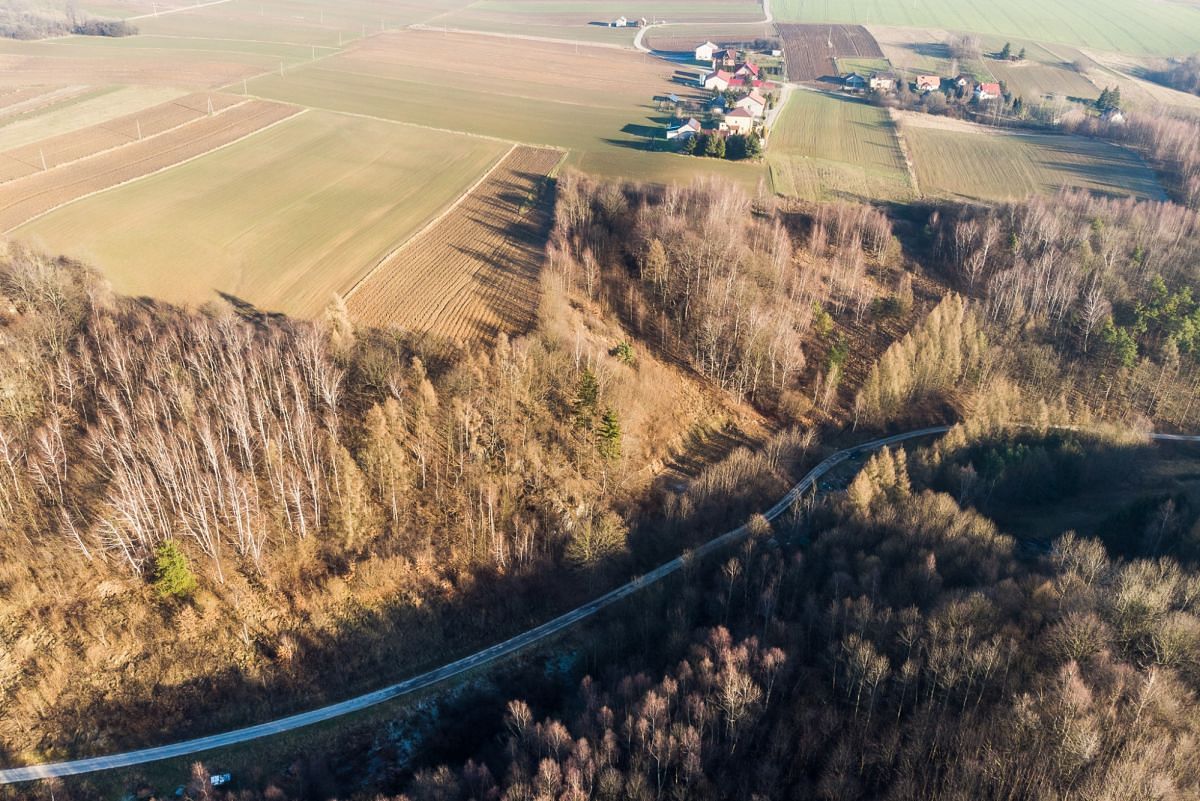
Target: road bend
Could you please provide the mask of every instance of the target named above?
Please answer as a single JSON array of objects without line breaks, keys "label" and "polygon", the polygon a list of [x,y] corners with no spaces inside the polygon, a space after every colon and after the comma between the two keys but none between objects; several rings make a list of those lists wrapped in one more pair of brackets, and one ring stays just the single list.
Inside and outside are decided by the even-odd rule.
[{"label": "road bend", "polygon": [[[744,539],[748,534],[748,526],[742,525],[711,540],[684,556],[678,557],[583,605],[509,639],[441,667],[369,693],[340,702],[272,721],[171,744],[104,756],[11,768],[0,770],[0,784],[4,785],[43,779],[93,773],[192,755],[292,731],[357,712],[436,685],[530,648],[594,615],[617,602],[682,570],[686,564]],[[815,466],[774,505],[763,514],[769,521],[778,518],[834,468],[853,457],[906,441],[946,433],[949,426],[934,426],[906,432],[860,444],[834,453]],[[1161,441],[1200,442],[1200,435],[1151,434],[1150,439]]]}]

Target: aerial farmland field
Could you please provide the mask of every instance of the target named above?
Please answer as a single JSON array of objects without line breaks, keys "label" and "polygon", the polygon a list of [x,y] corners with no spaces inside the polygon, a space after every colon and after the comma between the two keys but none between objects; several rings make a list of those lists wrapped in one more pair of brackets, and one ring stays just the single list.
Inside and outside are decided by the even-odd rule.
[{"label": "aerial farmland field", "polygon": [[932,28],[1011,37],[1035,37],[1040,41],[1067,44],[1104,50],[1153,55],[1184,55],[1200,49],[1200,5],[1150,0],[1063,0],[1007,0],[993,3],[986,0],[871,0],[852,4],[838,0],[776,0],[771,9],[779,22],[826,23],[847,23]]},{"label": "aerial farmland field", "polygon": [[[381,35],[346,53],[278,74],[263,75],[249,82],[250,94],[305,106],[384,118],[432,128],[500,138],[508,142],[570,149],[572,163],[596,174],[652,181],[689,180],[696,174],[726,174],[753,186],[763,175],[762,165],[687,158],[653,152],[669,118],[653,101],[670,93],[699,97],[692,68],[685,70],[649,56],[613,48],[519,40],[450,32],[408,31]],[[436,82],[427,79],[421,56],[443,64]],[[525,69],[527,63],[537,63],[538,70]]]},{"label": "aerial farmland field", "polygon": [[[239,140],[297,113],[297,108],[267,101],[252,100],[239,103],[219,112],[166,131],[161,135],[131,142],[115,148],[100,150],[90,157],[67,162],[56,168],[25,175],[0,185],[0,232],[9,232],[26,222],[71,202],[169,168]],[[104,132],[92,130],[94,136],[107,138]],[[86,151],[90,147],[85,141],[81,148]],[[104,214],[96,218],[102,226]]]},{"label": "aerial farmland field", "polygon": [[540,288],[538,278],[550,208],[542,186],[544,177],[562,160],[561,151],[517,146],[454,209],[397,249],[347,295],[347,307],[354,320],[373,326],[395,326],[461,340],[494,337],[498,332],[522,333],[533,326]]},{"label": "aerial farmland field", "polygon": [[56,253],[65,253],[101,268],[119,290],[182,302],[203,302],[222,292],[267,309],[306,315],[318,314],[334,292],[345,292],[361,275],[459,196],[509,148],[505,145],[476,137],[429,132],[384,122],[311,111],[190,163],[66,206],[17,230],[16,237]]},{"label": "aerial farmland field", "polygon": [[1103,141],[1063,135],[1019,133],[911,113],[899,113],[900,128],[909,151],[922,195],[989,201],[1021,199],[1036,193],[1052,193],[1067,186],[1110,195],[1165,199],[1164,191],[1150,168],[1134,153]]},{"label": "aerial farmland field", "polygon": [[840,197],[897,199],[913,196],[893,124],[885,111],[860,100],[799,90],[792,92],[771,136],[768,158],[774,189],[781,194],[812,200]]},{"label": "aerial farmland field", "polygon": [[184,91],[166,87],[96,87],[85,97],[63,106],[20,118],[0,120],[0,150],[6,150],[37,142],[46,138],[67,133],[166,102],[182,95]]}]

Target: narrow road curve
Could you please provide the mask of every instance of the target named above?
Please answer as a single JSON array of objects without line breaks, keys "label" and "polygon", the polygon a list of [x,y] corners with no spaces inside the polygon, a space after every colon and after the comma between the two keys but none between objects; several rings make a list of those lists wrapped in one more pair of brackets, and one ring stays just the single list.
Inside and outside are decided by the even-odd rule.
[{"label": "narrow road curve", "polygon": [[[689,563],[744,539],[749,527],[742,525],[618,588],[550,621],[488,648],[428,672],[370,693],[303,713],[227,732],[166,745],[106,756],[0,770],[0,785],[98,772],[200,753],[208,750],[242,743],[290,731],[353,713],[426,688],[490,664],[505,657],[527,649],[589,618],[609,606],[680,571]],[[949,426],[933,426],[875,440],[836,452],[815,466],[773,506],[762,514],[773,521],[785,512],[831,470],[852,457],[909,440],[946,433]],[[1200,436],[1151,434],[1151,440],[1200,442]]]},{"label": "narrow road curve", "polygon": [[[644,45],[643,40],[645,34],[652,28],[657,28],[688,24],[695,25],[703,23],[682,23],[665,23],[653,24],[640,28],[634,40],[633,44],[636,49],[644,53],[653,53],[652,49]],[[733,25],[756,25],[771,24],[775,21],[770,8],[770,0],[762,0],[764,15],[764,19],[756,21],[723,23],[722,27]]]}]

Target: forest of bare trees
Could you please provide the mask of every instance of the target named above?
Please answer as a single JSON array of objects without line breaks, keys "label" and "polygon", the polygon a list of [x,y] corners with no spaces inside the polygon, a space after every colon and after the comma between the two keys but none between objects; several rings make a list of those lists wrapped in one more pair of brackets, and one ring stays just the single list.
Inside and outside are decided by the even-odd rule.
[{"label": "forest of bare trees", "polygon": [[560,181],[556,223],[551,246],[551,264],[590,297],[603,298],[639,332],[665,349],[677,353],[703,375],[736,396],[770,406],[797,386],[808,361],[806,346],[819,336],[831,314],[862,321],[877,301],[889,294],[886,263],[894,243],[888,217],[868,206],[843,203],[822,206],[808,218],[806,235],[798,236],[772,203],[756,201],[732,184],[712,181],[654,189],[599,183],[570,172]]},{"label": "forest of bare trees", "polygon": [[[631,656],[625,668],[582,680],[575,695],[541,710],[516,697],[496,719],[492,743],[463,763],[417,769],[399,797],[408,801],[769,798],[870,799],[1090,799],[1183,798],[1200,782],[1200,662],[1200,579],[1193,565],[1169,557],[1116,559],[1097,541],[1066,532],[1041,556],[1019,555],[1016,542],[986,517],[925,486],[908,463],[928,463],[929,455],[883,451],[870,460],[845,497],[823,504],[805,521],[763,528],[753,540],[702,571],[689,591],[673,593],[649,613],[692,631],[677,647],[665,636],[653,650]],[[967,458],[952,442],[938,452],[943,460]],[[303,790],[285,781],[271,791],[280,799]],[[1014,444],[1001,433],[992,445]]]},{"label": "forest of bare trees", "polygon": [[[380,331],[354,329],[337,303],[320,324],[240,312],[224,304],[189,310],[116,296],[87,268],[14,249],[0,263],[0,604],[6,658],[0,660],[0,684],[7,694],[0,720],[0,749],[71,743],[78,753],[155,740],[161,732],[238,722],[271,708],[273,692],[297,704],[368,683],[518,627],[559,595],[566,604],[586,588],[577,573],[626,569],[626,539],[652,475],[644,470],[689,423],[673,405],[674,392],[703,393],[648,353],[632,361],[609,354],[618,334],[584,333],[565,300],[548,290],[542,328],[527,337],[469,349]],[[777,489],[788,463],[754,457],[727,468],[752,502],[751,488]],[[686,503],[668,514],[683,536],[695,537],[723,521],[720,514],[690,528]],[[86,617],[70,612],[98,598],[104,601]],[[195,694],[191,681],[210,681],[210,693]]]},{"label": "forest of bare trees", "polygon": [[952,284],[978,302],[1007,358],[1007,371],[1042,397],[1052,398],[1063,392],[1111,418],[1142,416],[1160,419],[1180,428],[1196,424],[1200,410],[1195,402],[1200,385],[1200,302],[1195,289],[1200,283],[1200,215],[1174,204],[1100,198],[1066,191],[1052,198],[1037,198],[992,209],[967,209],[934,215],[935,257]]}]

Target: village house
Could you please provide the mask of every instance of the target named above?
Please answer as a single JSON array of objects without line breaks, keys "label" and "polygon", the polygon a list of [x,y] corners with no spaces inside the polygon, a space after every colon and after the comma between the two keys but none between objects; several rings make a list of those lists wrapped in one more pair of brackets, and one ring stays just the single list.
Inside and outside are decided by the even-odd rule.
[{"label": "village house", "polygon": [[894,90],[896,86],[896,75],[891,72],[877,72],[872,74],[869,80],[869,88],[874,91],[883,92],[890,92]]},{"label": "village house", "polygon": [[977,102],[985,102],[999,99],[1002,95],[1002,90],[999,83],[995,82],[989,82],[987,83],[981,83],[975,88],[974,97]]},{"label": "village house", "polygon": [[751,80],[758,79],[761,68],[749,61],[747,61],[736,68],[734,72],[735,77]]},{"label": "village house", "polygon": [[721,61],[721,66],[730,67],[735,67],[738,62],[738,51],[734,48],[728,48],[723,51],[716,54],[716,60]]},{"label": "village house", "polygon": [[696,61],[711,62],[719,48],[719,46],[707,40],[706,42],[696,47],[694,55]]},{"label": "village house", "polygon": [[748,110],[744,108],[738,108],[729,112],[725,117],[723,125],[731,132],[737,134],[747,134],[753,129],[755,121],[754,115]]},{"label": "village house", "polygon": [[728,89],[732,78],[731,74],[723,70],[717,70],[704,76],[702,82],[703,87],[718,92],[723,92]]},{"label": "village house", "polygon": [[1116,125],[1122,125],[1126,122],[1126,118],[1124,114],[1120,109],[1114,108],[1110,108],[1104,112],[1101,116],[1102,121]]},{"label": "village house", "polygon": [[962,90],[968,89],[974,85],[974,80],[972,77],[965,74],[960,74],[952,80],[952,84],[955,89]]},{"label": "village house", "polygon": [[667,129],[666,137],[668,140],[679,139],[683,141],[698,134],[701,130],[701,125],[694,117],[689,119]]},{"label": "village house", "polygon": [[915,82],[915,86],[918,93],[926,94],[932,92],[940,90],[942,82],[941,77],[936,75],[917,75]]},{"label": "village house", "polygon": [[724,116],[727,110],[727,102],[723,94],[717,94],[713,99],[709,101],[706,107],[710,115],[717,116]]},{"label": "village house", "polygon": [[865,90],[868,84],[867,79],[856,73],[850,73],[843,78],[843,88],[848,91],[860,92]]},{"label": "village house", "polygon": [[624,16],[620,16],[611,23],[611,27],[622,28],[628,26],[629,20]]},{"label": "village house", "polygon": [[739,99],[735,103],[735,108],[748,110],[756,118],[764,116],[766,109],[766,99],[756,90],[752,90],[748,95]]}]

